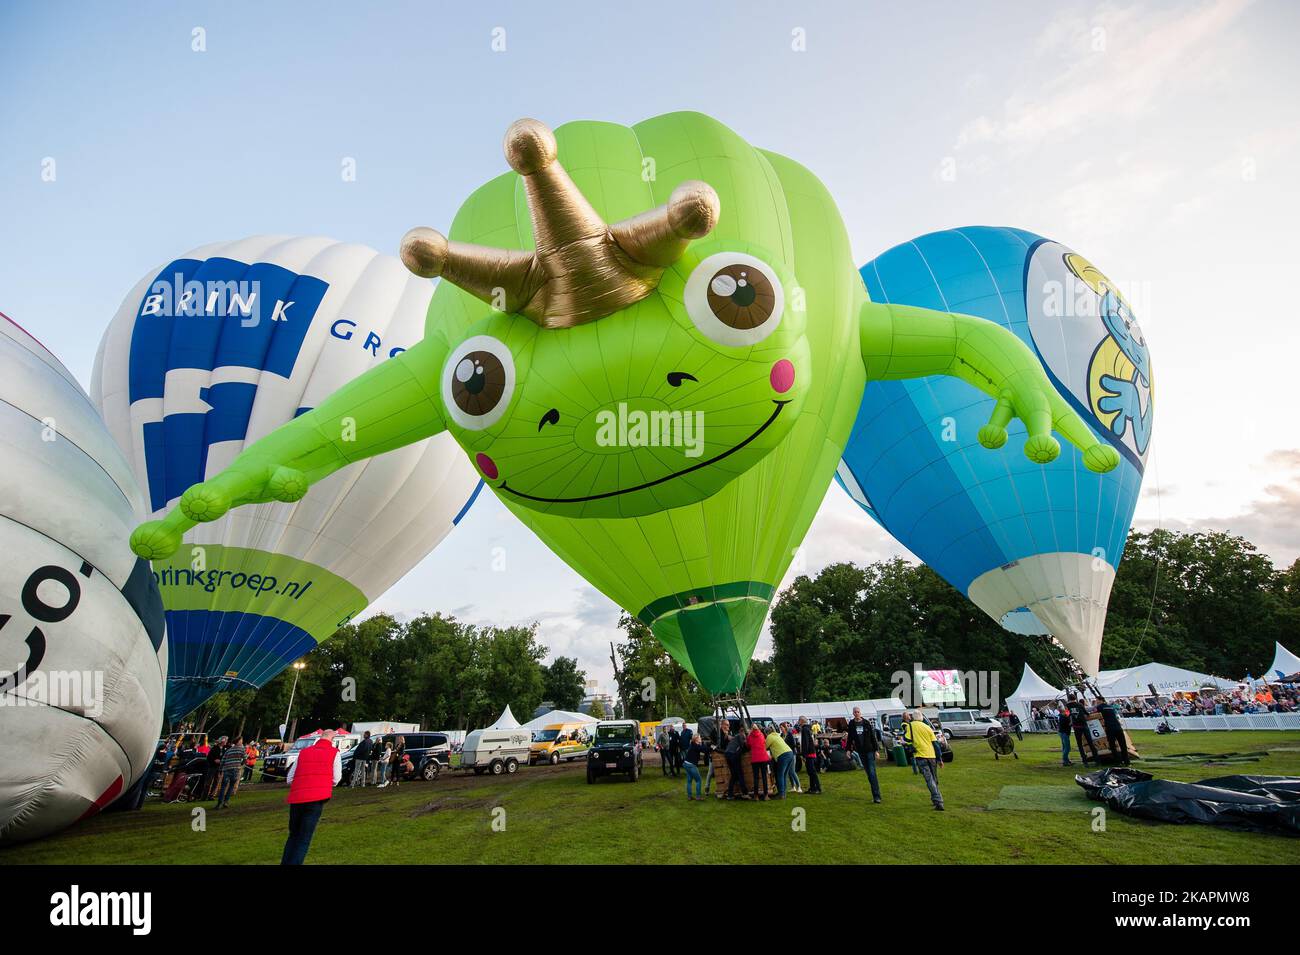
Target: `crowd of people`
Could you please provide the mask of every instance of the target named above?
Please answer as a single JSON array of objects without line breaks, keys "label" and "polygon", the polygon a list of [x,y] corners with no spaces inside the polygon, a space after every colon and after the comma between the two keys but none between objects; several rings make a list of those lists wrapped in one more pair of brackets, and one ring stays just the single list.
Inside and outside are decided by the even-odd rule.
[{"label": "crowd of people", "polygon": [[363,788],[372,784],[378,788],[398,787],[402,780],[412,778],[417,770],[406,750],[406,741],[404,736],[399,735],[394,739],[377,740],[372,738],[370,731],[365,731],[353,754],[351,773],[349,784],[351,788]]},{"label": "crowd of people", "polygon": [[[738,717],[722,719],[695,733],[687,725],[662,727],[656,737],[663,774],[676,777],[684,774],[687,800],[702,801],[711,794],[722,800],[749,800],[785,799],[790,791],[811,794],[822,794],[822,776],[837,760],[835,752],[838,747],[845,755],[839,758],[866,772],[874,803],[883,802],[876,765],[885,740],[881,729],[856,706],[844,732],[833,741],[818,723],[802,716],[795,722],[752,722]],[[944,806],[938,782],[943,753],[934,728],[917,712],[907,713],[901,727],[901,741],[914,772],[924,776],[934,809],[943,812]],[[714,752],[719,753],[727,768],[728,783],[724,792],[720,782],[714,795]],[[749,761],[749,779],[743,769],[746,755]]]},{"label": "crowd of people", "polygon": [[[1210,694],[1194,693],[1175,693],[1167,699],[1148,696],[1123,698],[1115,701],[1123,718],[1151,718],[1300,712],[1300,686],[1292,684],[1265,685],[1254,691],[1240,689]],[[1033,707],[1031,715],[1034,721],[1049,721],[1057,718],[1061,704],[1047,704]]]},{"label": "crowd of people", "polygon": [[163,741],[157,749],[146,785],[146,792],[161,775],[164,801],[177,801],[184,794],[189,801],[216,801],[215,809],[227,808],[242,782],[251,781],[255,766],[262,753],[255,740],[246,741],[240,734],[234,737],[221,736],[212,744],[205,735],[179,735]]}]

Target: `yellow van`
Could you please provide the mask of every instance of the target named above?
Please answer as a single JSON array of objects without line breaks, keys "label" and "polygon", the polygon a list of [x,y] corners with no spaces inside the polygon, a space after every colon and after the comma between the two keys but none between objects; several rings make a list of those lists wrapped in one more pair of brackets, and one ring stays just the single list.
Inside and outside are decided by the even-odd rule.
[{"label": "yellow van", "polygon": [[657,728],[661,725],[660,721],[655,720],[653,721],[640,721],[640,733],[643,745],[649,746],[653,746],[656,736]]},{"label": "yellow van", "polygon": [[589,748],[589,738],[584,725],[576,723],[557,723],[546,726],[536,733],[530,746],[529,765],[544,763],[556,765],[563,761],[585,758]]}]

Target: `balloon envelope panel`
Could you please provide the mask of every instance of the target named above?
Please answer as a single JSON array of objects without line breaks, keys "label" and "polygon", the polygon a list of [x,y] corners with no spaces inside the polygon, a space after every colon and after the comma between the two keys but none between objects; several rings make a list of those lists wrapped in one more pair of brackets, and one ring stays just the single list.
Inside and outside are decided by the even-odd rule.
[{"label": "balloon envelope panel", "polygon": [[148,565],[130,553],[125,534],[145,513],[140,493],[126,463],[75,380],[34,338],[0,315],[0,497],[0,752],[0,841],[27,839],[57,830],[107,805],[143,775],[150,763],[162,718],[166,650],[161,599]]},{"label": "balloon envelope panel", "polygon": [[[126,450],[148,493],[151,512],[160,516],[188,487],[221,471],[249,444],[309,409],[346,382],[419,340],[433,285],[408,273],[398,260],[362,246],[324,239],[261,236],[200,248],[147,275],[124,301],[102,341],[92,389],[117,442]],[[174,558],[155,562],[172,636],[167,713],[177,719],[222,689],[261,686],[344,624],[403,575],[451,530],[477,493],[478,481],[451,437],[444,434],[341,470],[315,485],[301,501],[245,506],[191,530]]]},{"label": "balloon envelope panel", "polygon": [[871,300],[973,314],[1008,327],[1039,356],[1050,379],[1093,429],[1121,452],[1121,466],[1104,475],[1085,469],[1080,453],[1066,443],[1055,462],[1043,467],[1023,457],[1024,426],[1016,419],[1004,450],[992,454],[979,446],[976,435],[992,414],[994,401],[957,380],[937,377],[869,384],[836,477],[862,507],[904,545],[1011,631],[1056,635],[1088,671],[1095,671],[1107,600],[1137,499],[1150,438],[1152,395],[1149,355],[1128,304],[1103,274],[1066,247],[1020,229],[971,227],[929,234],[890,249],[860,270]]}]

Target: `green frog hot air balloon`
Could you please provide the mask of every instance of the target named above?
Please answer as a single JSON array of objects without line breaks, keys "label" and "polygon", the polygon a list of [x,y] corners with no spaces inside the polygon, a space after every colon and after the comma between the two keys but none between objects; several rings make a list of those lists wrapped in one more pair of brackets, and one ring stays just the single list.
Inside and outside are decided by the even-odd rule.
[{"label": "green frog hot air balloon", "polygon": [[309,485],[347,464],[449,430],[502,501],[582,576],[648,625],[673,655],[715,695],[738,691],[774,593],[835,472],[868,381],[945,374],[957,377],[998,399],[980,441],[999,449],[1013,415],[1027,424],[1026,455],[1048,462],[1060,452],[1053,429],[1077,447],[1093,470],[1110,470],[1118,459],[1058,396],[1029,350],[1005,328],[970,316],[868,302],[837,207],[820,181],[790,159],[754,147],[716,120],[697,113],[674,113],[631,126],[579,121],[552,131],[536,120],[518,120],[505,135],[509,171],[478,189],[459,210],[448,239],[429,228],[413,229],[402,242],[402,260],[418,275],[443,278],[430,303],[424,340],[357,378],[316,407],[244,450],[226,471],[185,491],[176,510],[135,530],[131,544],[140,557],[166,557],[189,528],[247,502],[298,499]]}]

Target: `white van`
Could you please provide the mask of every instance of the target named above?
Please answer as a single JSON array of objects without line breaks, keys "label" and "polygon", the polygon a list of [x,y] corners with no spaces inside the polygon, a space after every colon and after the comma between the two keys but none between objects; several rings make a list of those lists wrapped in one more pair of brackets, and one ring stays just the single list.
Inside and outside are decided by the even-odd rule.
[{"label": "white van", "polygon": [[496,775],[515,773],[521,764],[527,764],[529,760],[531,740],[531,734],[527,729],[488,729],[474,730],[466,736],[461,752],[460,765],[461,769],[472,769],[477,776],[487,772]]},{"label": "white van", "polygon": [[945,736],[954,738],[986,737],[990,729],[1001,728],[1001,723],[996,717],[990,716],[978,710],[964,709],[939,709],[937,716]]}]

